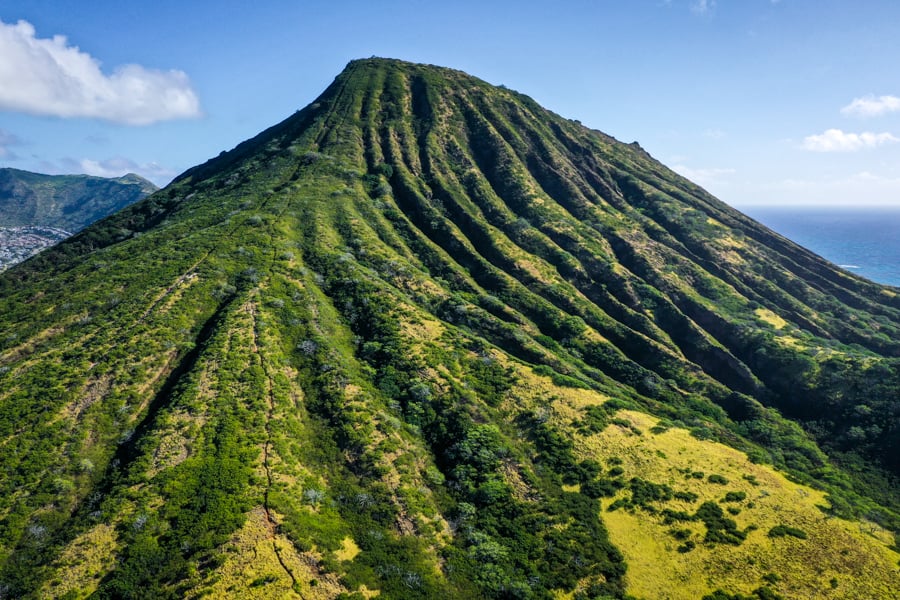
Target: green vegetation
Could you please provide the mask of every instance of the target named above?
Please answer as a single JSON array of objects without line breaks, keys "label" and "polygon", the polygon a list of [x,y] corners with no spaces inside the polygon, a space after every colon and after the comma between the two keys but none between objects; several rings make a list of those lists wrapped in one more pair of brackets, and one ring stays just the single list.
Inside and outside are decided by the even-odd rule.
[{"label": "green vegetation", "polygon": [[7,168],[0,168],[0,271],[22,261],[46,247],[54,244],[100,219],[157,191],[156,186],[136,175],[131,174],[117,178],[105,178],[82,175],[45,175]]},{"label": "green vegetation", "polygon": [[752,595],[746,595],[738,593],[732,595],[717,589],[714,593],[703,596],[703,600],[782,600],[785,598],[768,587],[761,587],[754,590]]},{"label": "green vegetation", "polygon": [[0,596],[34,598],[302,597],[311,598],[618,598],[658,596],[740,598],[816,597],[836,586],[849,596],[878,598],[899,587],[893,534],[900,529],[895,417],[900,388],[900,299],[893,290],[856,279],[771,233],[654,161],[645,152],[547,112],[525,96],[440,68],[376,59],[353,62],[310,107],[0,277]]},{"label": "green vegetation", "polygon": [[63,229],[73,233],[102,218],[149,195],[159,189],[150,182],[134,174],[113,178],[107,178],[82,175],[46,175],[8,168],[0,168],[0,227],[16,227],[38,225]]},{"label": "green vegetation", "polygon": [[801,529],[785,525],[777,525],[769,530],[768,536],[773,538],[780,537],[791,536],[800,539],[807,539],[807,534]]}]

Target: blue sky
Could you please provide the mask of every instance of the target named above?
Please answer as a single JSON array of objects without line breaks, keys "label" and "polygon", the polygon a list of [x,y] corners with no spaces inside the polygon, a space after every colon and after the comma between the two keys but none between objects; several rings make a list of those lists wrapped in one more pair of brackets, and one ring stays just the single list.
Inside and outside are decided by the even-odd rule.
[{"label": "blue sky", "polygon": [[84,172],[106,176],[136,171],[159,184],[272,125],[314,100],[351,59],[376,55],[449,66],[526,93],[551,110],[629,142],[636,140],[650,153],[732,205],[787,204],[900,205],[900,2],[889,0],[604,0],[427,2],[423,0],[336,1],[90,1],[0,1],[0,165],[43,172]]}]

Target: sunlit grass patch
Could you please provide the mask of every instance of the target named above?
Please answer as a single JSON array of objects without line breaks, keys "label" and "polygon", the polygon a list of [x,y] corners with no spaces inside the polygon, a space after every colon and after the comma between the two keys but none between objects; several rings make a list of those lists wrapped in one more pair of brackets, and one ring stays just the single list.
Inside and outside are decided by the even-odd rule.
[{"label": "sunlit grass patch", "polygon": [[[696,521],[666,523],[660,514],[652,515],[642,509],[606,511],[617,498],[627,497],[626,491],[604,502],[601,517],[608,529],[612,540],[625,554],[628,565],[626,580],[629,592],[639,597],[695,599],[718,588],[748,594],[765,583],[761,578],[768,573],[778,574],[777,591],[789,597],[825,597],[892,598],[890,590],[900,589],[899,554],[889,548],[891,537],[877,528],[828,517],[820,508],[829,505],[824,493],[792,482],[769,466],[751,463],[745,454],[716,442],[699,440],[684,429],[671,427],[658,434],[635,436],[631,427],[609,426],[601,433],[583,438],[575,444],[581,455],[605,462],[619,460],[626,480],[635,477],[697,495],[695,503],[674,499],[652,505],[658,511],[665,509],[692,514],[702,502],[712,501],[737,513],[725,514],[748,534],[740,545],[712,544],[704,540],[704,526]],[[659,420],[640,412],[619,410],[615,415],[635,428],[649,432]],[[781,525],[804,532],[806,539],[792,536],[770,537],[766,533]],[[842,583],[836,591],[829,585],[832,576]],[[683,544],[689,538],[694,546],[686,550]],[[675,536],[677,528],[690,531]]]},{"label": "sunlit grass patch", "polygon": [[341,546],[335,553],[336,558],[341,561],[349,561],[354,559],[360,552],[360,548],[351,537],[347,536],[341,542]]},{"label": "sunlit grass patch", "polygon": [[760,320],[772,326],[776,329],[783,329],[788,323],[787,321],[772,311],[764,308],[757,308],[754,312]]},{"label": "sunlit grass patch", "polygon": [[107,524],[99,524],[78,537],[68,545],[54,566],[55,574],[43,588],[40,595],[47,598],[56,598],[65,596],[71,598],[85,598],[95,591],[102,578],[114,565],[114,554],[118,546],[115,528]]},{"label": "sunlit grass patch", "polygon": [[335,574],[321,572],[318,566],[320,558],[314,551],[300,553],[284,536],[273,532],[264,510],[260,506],[251,512],[244,526],[234,534],[224,550],[224,561],[221,567],[196,587],[197,597],[250,599],[279,598],[301,598],[315,600],[330,598],[347,591],[339,582]]}]

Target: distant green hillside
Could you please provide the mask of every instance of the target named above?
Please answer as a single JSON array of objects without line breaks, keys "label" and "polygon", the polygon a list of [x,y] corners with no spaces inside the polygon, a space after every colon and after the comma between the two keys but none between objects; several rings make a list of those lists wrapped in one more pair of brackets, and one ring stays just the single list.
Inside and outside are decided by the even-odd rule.
[{"label": "distant green hillside", "polygon": [[291,117],[0,276],[0,598],[598,599],[896,599],[900,584],[900,483],[900,291],[856,277],[767,229],[661,164],[636,144],[627,144],[551,113],[526,96],[449,69],[382,59],[352,61],[316,101]]},{"label": "distant green hillside", "polygon": [[79,231],[88,225],[150,194],[158,189],[154,184],[134,174],[116,178],[106,178],[83,175],[46,175],[8,168],[0,168],[0,227],[44,226],[62,229],[72,233]]}]

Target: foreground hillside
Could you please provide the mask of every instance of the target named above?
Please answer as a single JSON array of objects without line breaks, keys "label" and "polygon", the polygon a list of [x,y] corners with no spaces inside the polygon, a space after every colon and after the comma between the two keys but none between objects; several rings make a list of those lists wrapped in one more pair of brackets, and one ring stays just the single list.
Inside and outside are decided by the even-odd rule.
[{"label": "foreground hillside", "polygon": [[21,261],[46,247],[52,245],[104,217],[147,196],[158,188],[147,180],[133,174],[117,178],[105,178],[82,175],[46,175],[8,168],[0,168],[0,271]]},{"label": "foreground hillside", "polygon": [[180,177],[173,184],[0,276],[0,594],[8,597],[451,598],[498,597],[641,598],[893,598],[900,587],[898,455],[900,291],[861,280],[765,229],[659,164],[643,151],[549,113],[526,97],[450,70],[376,59],[352,62],[316,102],[266,132]]}]

